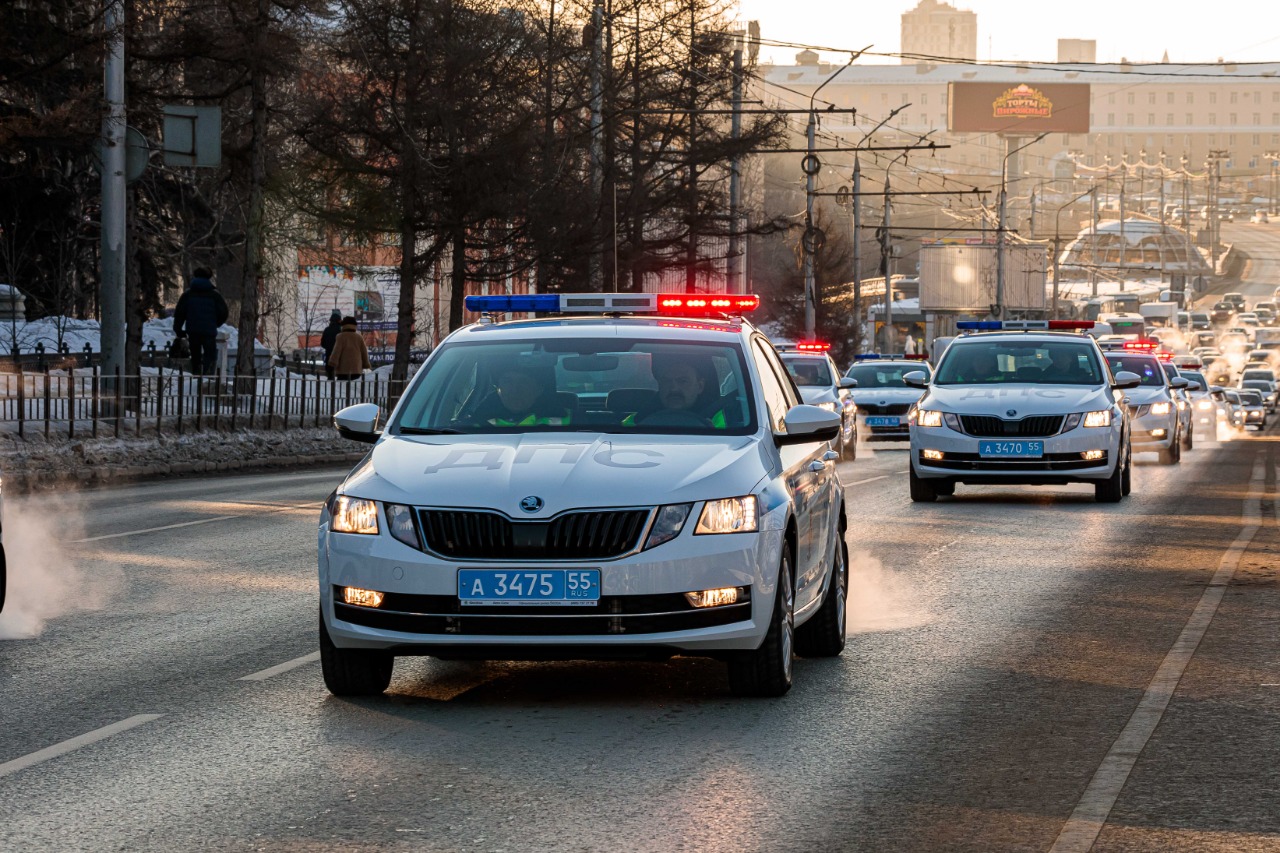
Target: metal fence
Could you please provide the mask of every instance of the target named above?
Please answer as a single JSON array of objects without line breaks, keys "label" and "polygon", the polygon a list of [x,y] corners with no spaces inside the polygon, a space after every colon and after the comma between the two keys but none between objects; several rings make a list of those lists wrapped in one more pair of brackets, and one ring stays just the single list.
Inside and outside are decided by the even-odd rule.
[{"label": "metal fence", "polygon": [[105,375],[96,367],[40,372],[0,373],[0,427],[22,436],[41,433],[47,438],[57,434],[71,438],[153,434],[158,435],[213,430],[306,428],[328,426],[335,412],[351,404],[373,402],[390,411],[405,385],[375,374],[348,381],[282,371],[234,377],[200,376],[161,367],[132,376]]}]

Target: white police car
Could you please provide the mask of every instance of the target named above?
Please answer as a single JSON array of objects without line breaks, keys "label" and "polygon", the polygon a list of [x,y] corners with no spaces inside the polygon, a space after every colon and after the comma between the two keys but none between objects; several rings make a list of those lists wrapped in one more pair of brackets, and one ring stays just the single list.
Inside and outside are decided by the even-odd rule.
[{"label": "white police car", "polygon": [[1092,327],[1088,321],[957,322],[961,332],[977,332],[956,338],[947,349],[929,382],[922,372],[903,377],[926,391],[909,415],[911,451],[910,492],[913,501],[933,501],[939,495],[953,495],[956,484],[1037,484],[1094,483],[1098,501],[1117,502],[1130,491],[1130,443],[1128,415],[1116,401],[1116,390],[1137,387],[1140,377],[1123,371],[1113,377],[1096,343],[1089,336],[1060,331]]},{"label": "white police car", "polygon": [[1125,394],[1124,398],[1130,413],[1132,425],[1131,439],[1134,452],[1158,452],[1160,464],[1177,464],[1180,460],[1183,447],[1182,434],[1182,413],[1179,409],[1175,389],[1184,388],[1189,384],[1186,379],[1180,377],[1169,379],[1157,356],[1143,352],[1126,350],[1106,352],[1106,360],[1113,373],[1126,372],[1139,377],[1139,383]]},{"label": "white police car", "polygon": [[[793,655],[837,656],[845,643],[847,564],[843,494],[829,445],[840,430],[840,414],[803,404],[776,351],[762,334],[735,314],[756,306],[758,297],[637,294],[556,295],[468,297],[467,306],[486,318],[449,335],[417,373],[382,430],[373,404],[348,407],[334,417],[339,433],[375,446],[328,500],[319,521],[320,645],[325,684],[337,695],[373,694],[388,687],[396,655],[497,659],[662,658],[682,653],[725,659],[733,693],[778,696],[791,685]],[[493,312],[556,312],[542,319],[495,323]]]},{"label": "white police car", "polygon": [[855,460],[858,437],[858,410],[849,390],[857,386],[853,380],[841,376],[838,369],[828,354],[830,344],[818,341],[802,341],[792,344],[776,344],[782,360],[798,389],[804,403],[842,414],[841,432],[834,446],[844,459]]},{"label": "white police car", "polygon": [[854,363],[846,372],[845,377],[858,383],[851,395],[858,409],[863,441],[896,440],[909,440],[908,413],[921,395],[920,389],[907,384],[902,378],[908,373],[923,372],[927,381],[932,368],[922,357],[890,356],[875,354],[865,354],[856,358]]}]

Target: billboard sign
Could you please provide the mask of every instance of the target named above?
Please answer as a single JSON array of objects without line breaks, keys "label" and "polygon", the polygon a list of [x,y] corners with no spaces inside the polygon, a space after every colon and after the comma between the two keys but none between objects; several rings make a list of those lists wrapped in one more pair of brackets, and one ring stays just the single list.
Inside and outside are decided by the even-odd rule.
[{"label": "billboard sign", "polygon": [[949,84],[948,107],[948,130],[952,132],[988,132],[1035,135],[1045,132],[1080,134],[1089,133],[1090,86],[1086,84],[995,82],[954,82]]}]

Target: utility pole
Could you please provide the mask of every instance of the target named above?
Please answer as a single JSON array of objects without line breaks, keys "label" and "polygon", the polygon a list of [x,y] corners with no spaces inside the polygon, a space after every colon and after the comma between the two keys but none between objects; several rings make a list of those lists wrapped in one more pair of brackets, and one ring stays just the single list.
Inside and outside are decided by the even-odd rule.
[{"label": "utility pole", "polygon": [[[696,148],[697,116],[697,104],[695,80],[696,28],[696,7],[691,3],[690,12],[688,74],[689,98],[689,138],[687,147],[688,167],[688,239],[686,249],[686,293],[695,293],[697,280],[696,275],[697,252],[696,221],[698,213],[698,175],[694,156]],[[637,64],[640,56],[637,52]]]},{"label": "utility pole", "polygon": [[1005,312],[1005,249],[1006,213],[1008,190],[1009,160],[1019,152],[1044,139],[1049,134],[1045,132],[1016,148],[1012,148],[1014,137],[1004,137],[1006,150],[1002,163],[1000,191],[999,195],[996,243],[996,291],[993,312],[995,319],[1002,319]]},{"label": "utility pole", "polygon": [[1126,195],[1127,173],[1127,153],[1121,156],[1120,170],[1119,219],[1119,291],[1124,293],[1125,285],[1125,277],[1127,273],[1127,250],[1125,229],[1126,209]]},{"label": "utility pole", "polygon": [[1268,211],[1270,215],[1276,215],[1277,211],[1277,161],[1280,160],[1280,151],[1273,150],[1265,153],[1264,156],[1270,161],[1269,188],[1268,194],[1269,198],[1269,206]]},{"label": "utility pole", "polygon": [[1095,191],[1092,198],[1090,238],[1091,256],[1090,273],[1091,295],[1096,298],[1098,294],[1098,283],[1097,266],[1099,259],[1097,244],[1097,228],[1099,220],[1099,211],[1098,196]]},{"label": "utility pole", "polygon": [[889,353],[893,352],[894,337],[892,303],[891,268],[892,238],[890,233],[891,221],[891,190],[889,173],[887,169],[884,184],[883,215],[881,237],[881,272],[885,288],[884,303],[885,312],[884,321],[884,348],[882,352]]},{"label": "utility pole", "polygon": [[1168,243],[1166,229],[1165,196],[1165,153],[1161,151],[1159,157],[1160,161],[1159,178],[1159,215],[1161,239],[1160,244],[1160,259],[1161,285],[1165,283],[1166,279],[1165,260],[1166,254],[1165,250]]},{"label": "utility pole", "polygon": [[1221,162],[1230,157],[1230,152],[1220,149],[1209,150],[1209,177],[1209,197],[1208,212],[1210,219],[1211,258],[1212,272],[1216,276],[1218,268],[1220,237],[1220,215],[1219,204],[1221,173]]},{"label": "utility pole", "polygon": [[743,273],[740,220],[741,196],[741,157],[736,151],[736,144],[741,135],[742,81],[742,43],[740,37],[735,37],[733,56],[731,138],[735,146],[735,152],[731,160],[729,199],[729,235],[727,289],[729,293],[737,294],[745,292]]},{"label": "utility pole", "polygon": [[[815,228],[813,224],[813,215],[816,169],[816,155],[808,154],[805,159],[806,187],[806,203],[805,226],[802,239],[805,309],[805,334],[810,341],[816,337],[815,261],[814,256],[817,247],[815,241]],[[810,110],[807,127],[807,147],[812,151],[816,141],[816,114]]]},{"label": "utility pole", "polygon": [[854,355],[861,354],[863,330],[861,307],[861,175],[859,158],[855,155],[852,185],[853,195],[851,200],[852,222],[852,245],[853,265],[852,278],[854,298],[855,340],[854,345]]},{"label": "utility pole", "polygon": [[126,281],[126,140],[127,124],[125,102],[124,31],[125,13],[123,0],[104,0],[104,27],[107,44],[104,83],[107,112],[102,124],[102,146],[100,256],[101,260],[100,341],[102,374],[114,378],[116,371],[124,369],[126,349],[125,285]]},{"label": "utility pole", "polygon": [[603,255],[604,247],[600,237],[603,206],[603,64],[603,0],[595,0],[592,12],[592,35],[590,59],[590,181],[595,222],[591,251],[588,266],[589,287],[594,292],[603,292]]}]

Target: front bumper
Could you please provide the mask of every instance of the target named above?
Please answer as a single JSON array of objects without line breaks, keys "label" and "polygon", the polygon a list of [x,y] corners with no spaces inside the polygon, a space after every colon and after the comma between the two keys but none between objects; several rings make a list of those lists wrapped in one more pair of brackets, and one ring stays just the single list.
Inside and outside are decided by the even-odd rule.
[{"label": "front bumper", "polygon": [[1169,450],[1178,437],[1178,419],[1175,408],[1170,414],[1164,415],[1147,414],[1132,420],[1131,440],[1134,451]]},{"label": "front bumper", "polygon": [[[662,656],[680,652],[709,654],[758,648],[767,630],[776,589],[777,572],[784,540],[782,524],[770,524],[766,515],[759,533],[693,537],[690,527],[674,541],[615,560],[542,562],[451,560],[413,549],[386,535],[333,534],[322,524],[319,535],[319,577],[323,618],[333,643],[342,648],[390,649],[397,654],[433,654],[500,659]],[[601,600],[591,607],[522,606],[462,606],[457,595],[457,571],[461,568],[595,568],[601,571]],[[749,588],[749,601],[720,608],[695,609],[683,598],[685,592],[732,586]],[[387,594],[380,608],[353,607],[338,600],[336,590],[348,585]]]},{"label": "front bumper", "polygon": [[[1078,428],[1055,436],[1019,438],[1015,440],[1043,441],[1045,455],[1037,459],[1003,458],[983,458],[979,452],[980,442],[988,439],[970,436],[947,427],[927,428],[911,426],[911,461],[917,476],[927,479],[947,479],[965,483],[1058,484],[1105,479],[1110,476],[1119,453],[1119,433],[1117,428]],[[925,459],[925,450],[942,454],[942,459]],[[1089,451],[1102,453],[1102,459],[1086,459],[1084,454]]]},{"label": "front bumper", "polygon": [[[905,411],[901,414],[887,415],[867,414],[860,411],[858,417],[858,432],[862,441],[905,441],[910,439],[910,430],[907,420],[907,415]],[[875,419],[880,418],[896,418],[899,423],[895,426],[872,426],[867,423],[867,417]]]}]

